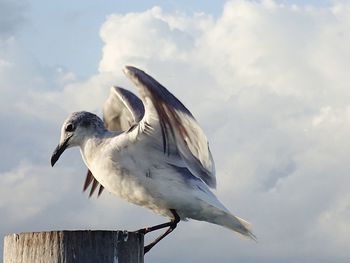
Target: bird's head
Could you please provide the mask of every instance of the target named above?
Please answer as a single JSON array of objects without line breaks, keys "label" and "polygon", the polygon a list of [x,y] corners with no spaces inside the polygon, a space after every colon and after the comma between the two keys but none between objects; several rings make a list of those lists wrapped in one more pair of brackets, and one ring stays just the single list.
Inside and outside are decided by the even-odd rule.
[{"label": "bird's head", "polygon": [[97,115],[84,111],[71,113],[63,124],[61,131],[61,135],[59,144],[54,151],[51,158],[51,164],[53,167],[63,152],[68,148],[82,145],[84,141],[88,138],[105,130],[104,125],[101,119]]}]

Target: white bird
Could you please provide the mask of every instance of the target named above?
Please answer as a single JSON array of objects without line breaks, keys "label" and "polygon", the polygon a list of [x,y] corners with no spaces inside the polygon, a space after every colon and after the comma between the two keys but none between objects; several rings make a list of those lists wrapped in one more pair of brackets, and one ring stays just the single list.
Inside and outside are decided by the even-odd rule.
[{"label": "white bird", "polygon": [[111,93],[104,106],[104,121],[94,114],[84,111],[72,113],[65,121],[62,127],[60,141],[51,158],[51,166],[55,164],[65,149],[76,146],[80,147],[82,157],[89,170],[84,187],[84,191],[92,182],[91,195],[100,183],[99,195],[104,189],[130,202],[150,209],[156,213],[171,219],[170,222],[140,230],[145,233],[162,228],[168,227],[167,231],[144,249],[145,253],[174,229],[180,220],[194,219],[219,225],[235,231],[244,236],[255,239],[248,222],[232,214],[217,198],[210,189],[216,187],[215,167],[206,136],[191,113],[179,100],[157,81],[143,71],[134,67],[128,66],[123,70],[125,74],[136,86],[140,95],[140,99],[131,92],[121,88],[113,87]]}]

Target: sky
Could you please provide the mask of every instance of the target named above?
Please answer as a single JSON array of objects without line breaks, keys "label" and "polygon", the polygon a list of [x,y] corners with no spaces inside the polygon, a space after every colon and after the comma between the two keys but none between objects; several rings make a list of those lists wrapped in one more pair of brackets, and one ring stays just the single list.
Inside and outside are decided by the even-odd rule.
[{"label": "sky", "polygon": [[66,150],[54,168],[50,168],[50,157],[59,140],[61,124],[70,112],[84,110],[100,114],[111,85],[118,85],[136,91],[122,73],[123,65],[133,65],[145,70],[173,92],[191,111],[203,128],[208,137],[215,162],[218,185],[215,194],[235,214],[251,222],[258,243],[243,239],[229,230],[203,222],[192,221],[180,223],[177,229],[146,256],[145,262],[299,262],[349,262],[350,226],[349,162],[350,150],[350,76],[350,1],[243,1],[127,1],[105,1],[101,4],[94,1],[46,1],[0,0],[0,154],[0,236],[16,232],[70,229],[135,229],[164,222],[165,219],[143,208],[132,205],[106,192],[99,198],[90,198],[81,192],[86,170],[77,148]]}]

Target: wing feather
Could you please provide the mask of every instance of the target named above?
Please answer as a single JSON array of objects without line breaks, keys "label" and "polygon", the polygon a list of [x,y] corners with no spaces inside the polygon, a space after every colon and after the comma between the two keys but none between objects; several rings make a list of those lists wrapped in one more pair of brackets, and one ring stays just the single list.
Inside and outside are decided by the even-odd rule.
[{"label": "wing feather", "polygon": [[124,70],[126,75],[137,87],[145,109],[144,117],[140,123],[140,127],[146,123],[151,125],[153,129],[158,129],[162,139],[158,139],[162,145],[164,153],[169,155],[173,146],[176,148],[176,152],[179,154],[186,165],[193,174],[204,181],[209,187],[216,188],[215,168],[213,159],[209,148],[207,139],[203,131],[191,113],[178,99],[156,80],[141,70],[131,66],[127,66]]},{"label": "wing feather", "polygon": [[133,125],[138,123],[142,118],[144,114],[144,109],[142,101],[134,94],[127,90],[120,87],[112,87],[110,90],[110,94],[108,98],[104,104],[103,111],[103,117],[105,125],[108,130],[115,131],[125,131],[129,129]]}]

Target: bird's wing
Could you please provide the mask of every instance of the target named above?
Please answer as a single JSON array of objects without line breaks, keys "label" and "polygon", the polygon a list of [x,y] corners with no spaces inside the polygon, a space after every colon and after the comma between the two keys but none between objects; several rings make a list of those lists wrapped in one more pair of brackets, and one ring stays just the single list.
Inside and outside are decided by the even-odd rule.
[{"label": "bird's wing", "polygon": [[[103,118],[105,126],[108,130],[113,131],[125,131],[131,128],[132,126],[137,124],[142,118],[144,114],[144,107],[142,102],[136,95],[129,91],[120,87],[111,87],[109,96],[104,104],[103,111]],[[93,175],[90,170],[88,170],[84,184],[83,191],[86,191],[91,184],[89,196],[90,198],[99,185],[98,197],[101,194],[104,188],[98,182]]]},{"label": "bird's wing", "polygon": [[139,130],[145,131],[143,133],[153,137],[153,141],[157,141],[166,156],[174,153],[180,156],[190,171],[197,177],[201,179],[210,187],[215,188],[216,186],[215,168],[213,159],[209,147],[207,139],[203,131],[189,110],[172,94],[163,86],[153,78],[143,71],[131,66],[127,66],[124,70],[125,74],[137,87],[145,109],[145,114],[139,124]]},{"label": "bird's wing", "polygon": [[110,90],[110,94],[107,100],[105,101],[103,109],[103,118],[106,128],[111,131],[125,131],[129,129],[133,125],[138,123],[142,118],[144,114],[144,109],[142,101],[134,94],[127,90],[120,87],[112,87]]},{"label": "bird's wing", "polygon": [[84,184],[83,188],[83,192],[85,192],[90,185],[92,183],[89,195],[89,197],[91,197],[99,185],[99,189],[97,194],[99,198],[104,189],[105,188],[101,185],[99,183],[95,178],[91,172],[92,171],[88,170]]}]

